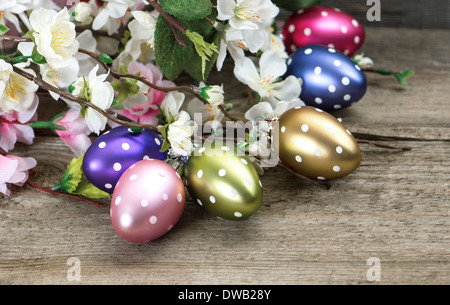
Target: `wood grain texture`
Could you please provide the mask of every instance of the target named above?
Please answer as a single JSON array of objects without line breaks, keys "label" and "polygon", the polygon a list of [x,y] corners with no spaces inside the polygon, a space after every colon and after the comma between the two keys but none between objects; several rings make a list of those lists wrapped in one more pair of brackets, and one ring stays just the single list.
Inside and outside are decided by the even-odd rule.
[{"label": "wood grain texture", "polygon": [[[381,22],[374,21],[370,22],[367,18],[367,13],[375,1],[370,1],[371,5],[367,5],[368,0],[358,0],[354,1],[342,0],[325,0],[319,5],[337,8],[353,16],[366,26],[375,27],[410,28],[431,29],[450,29],[450,5],[448,1],[436,0],[379,0],[381,9]],[[282,10],[282,16],[287,18],[292,12]]]},{"label": "wood grain texture", "polygon": [[[362,145],[363,160],[359,169],[348,177],[332,182],[328,191],[295,178],[281,168],[270,169],[261,178],[264,188],[264,204],[258,213],[246,221],[238,222],[224,221],[207,214],[196,204],[189,199],[180,222],[163,238],[147,244],[130,244],[119,238],[111,226],[108,207],[99,208],[76,201],[54,197],[28,187],[12,187],[12,197],[0,196],[0,284],[67,284],[67,261],[71,256],[81,259],[81,284],[367,284],[367,258],[376,257],[381,261],[381,284],[450,284],[450,217],[450,101],[447,94],[450,72],[448,30],[369,28],[364,51],[381,67],[395,70],[412,69],[417,73],[409,79],[410,87],[404,88],[388,77],[368,75],[369,89],[364,99],[351,107],[334,113],[353,132],[370,133],[390,137],[383,143],[411,147],[413,151],[399,152]],[[32,146],[18,145],[14,153],[24,156],[33,156],[39,161],[33,181],[49,188],[59,180],[73,155],[57,138],[40,134]],[[229,78],[228,70],[213,77],[216,84],[223,82],[237,113],[242,113],[246,106],[242,96],[246,88]]]}]

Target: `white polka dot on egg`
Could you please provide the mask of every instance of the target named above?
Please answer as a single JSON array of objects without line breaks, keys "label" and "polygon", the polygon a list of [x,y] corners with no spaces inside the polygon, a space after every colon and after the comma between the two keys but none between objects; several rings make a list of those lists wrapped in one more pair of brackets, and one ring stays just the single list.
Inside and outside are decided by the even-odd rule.
[{"label": "white polka dot on egg", "polygon": [[236,212],[234,213],[235,217],[239,217],[238,218],[242,217],[242,213],[238,212]]},{"label": "white polka dot on egg", "polygon": [[350,84],[350,79],[347,77],[343,77],[341,81],[343,85],[347,86],[348,85]]},{"label": "white polka dot on egg", "polygon": [[138,177],[138,175],[136,174],[132,174],[134,175],[130,176],[129,180],[132,181],[136,180]]},{"label": "white polka dot on egg", "polygon": [[203,174],[203,170],[199,170],[197,173],[197,177],[200,178],[202,178]]},{"label": "white polka dot on egg", "polygon": [[322,151],[318,148],[316,148],[314,152],[314,154],[318,157],[320,157],[322,155]]},{"label": "white polka dot on egg", "polygon": [[215,203],[216,202],[216,198],[214,196],[210,196],[210,198],[209,198],[211,202],[211,203]]},{"label": "white polka dot on egg", "polygon": [[316,97],[318,98],[315,98],[315,102],[318,104],[322,104],[323,102],[323,101],[320,97]]},{"label": "white polka dot on egg", "polygon": [[295,160],[299,163],[303,162],[302,161],[302,160],[301,156],[297,155],[295,158]]},{"label": "white polka dot on egg", "polygon": [[310,28],[305,28],[304,30],[304,34],[307,36],[311,36],[312,32]]},{"label": "white polka dot on egg", "polygon": [[304,54],[308,55],[312,53],[312,49],[310,48],[309,48],[305,50],[304,53]]},{"label": "white polka dot on egg", "polygon": [[348,32],[348,28],[346,26],[342,26],[341,28],[341,32],[344,34],[346,34]]},{"label": "white polka dot on egg", "polygon": [[159,145],[161,145],[161,143],[159,139],[157,138],[154,139],[156,144]]},{"label": "white polka dot on egg", "polygon": [[309,126],[307,124],[303,124],[301,127],[301,130],[306,133],[307,132],[309,131]]},{"label": "white polka dot on egg", "polygon": [[113,169],[116,171],[120,171],[122,168],[121,164],[117,162],[118,163],[116,163],[113,165]]},{"label": "white polka dot on egg", "polygon": [[328,90],[331,94],[332,93],[336,92],[336,87],[334,85],[330,85],[328,88]]},{"label": "white polka dot on egg", "polygon": [[178,193],[177,198],[178,202],[181,203],[183,199],[183,197],[181,193]]},{"label": "white polka dot on egg", "polygon": [[102,149],[106,147],[106,142],[103,142],[99,143],[98,147]]},{"label": "white polka dot on egg", "polygon": [[347,94],[344,96],[344,101],[350,101],[351,99],[351,95]]},{"label": "white polka dot on egg", "polygon": [[296,25],[292,24],[288,27],[288,31],[291,33],[294,33],[295,31],[295,26]]},{"label": "white polka dot on egg", "polygon": [[336,148],[336,152],[339,154],[342,154],[343,152],[343,148],[341,146],[337,146]]},{"label": "white polka dot on egg", "polygon": [[156,216],[151,216],[149,220],[151,224],[156,224],[158,219],[157,218]]},{"label": "white polka dot on egg", "polygon": [[342,64],[340,60],[335,60],[333,63],[334,65],[338,67],[342,65],[340,64]]},{"label": "white polka dot on egg", "polygon": [[322,71],[321,67],[317,67],[314,69],[314,73],[317,75],[320,75]]},{"label": "white polka dot on egg", "polygon": [[168,196],[165,192],[162,196],[163,200],[167,201],[168,200]]},{"label": "white polka dot on egg", "polygon": [[218,173],[220,177],[221,176],[222,177],[226,175],[226,170],[224,169],[220,169]]},{"label": "white polka dot on egg", "polygon": [[336,172],[340,172],[340,170],[341,170],[339,166],[337,166],[337,165],[333,167],[333,171]]},{"label": "white polka dot on egg", "polygon": [[147,207],[148,205],[148,200],[145,199],[141,201],[141,206],[143,207]]},{"label": "white polka dot on egg", "polygon": [[127,151],[128,150],[130,149],[130,145],[127,143],[123,143],[122,145],[122,149]]},{"label": "white polka dot on egg", "polygon": [[105,183],[105,188],[108,189],[112,189],[112,185],[108,183],[106,185]]}]

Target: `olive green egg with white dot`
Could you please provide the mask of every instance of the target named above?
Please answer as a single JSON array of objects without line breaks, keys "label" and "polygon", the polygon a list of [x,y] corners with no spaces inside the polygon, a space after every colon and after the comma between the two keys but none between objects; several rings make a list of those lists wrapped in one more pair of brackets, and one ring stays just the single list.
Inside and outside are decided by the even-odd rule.
[{"label": "olive green egg with white dot", "polygon": [[219,142],[214,142],[210,143],[206,143],[201,147],[197,148],[189,159],[185,169],[185,176],[189,193],[195,202],[212,215],[229,220],[239,220],[246,219],[256,213],[261,207],[263,196],[262,184],[258,174],[248,157],[238,150],[231,144]]}]

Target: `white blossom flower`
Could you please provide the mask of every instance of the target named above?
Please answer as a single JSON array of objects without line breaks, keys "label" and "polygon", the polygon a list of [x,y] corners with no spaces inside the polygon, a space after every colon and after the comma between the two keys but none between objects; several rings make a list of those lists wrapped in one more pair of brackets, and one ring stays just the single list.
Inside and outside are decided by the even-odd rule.
[{"label": "white blossom flower", "polygon": [[292,108],[305,106],[305,103],[298,98],[296,98],[288,102],[284,101],[278,102],[275,108],[268,102],[262,102],[258,103],[252,107],[246,112],[245,117],[247,120],[257,122],[261,120],[271,120],[278,117],[286,111]]},{"label": "white blossom flower", "polygon": [[37,51],[46,59],[47,63],[55,69],[62,68],[70,64],[71,60],[78,50],[79,44],[76,37],[75,25],[70,20],[70,16],[66,7],[59,12],[42,8],[31,13],[30,18],[30,23],[33,30],[33,35],[37,47]]},{"label": "white blossom flower", "polygon": [[[72,94],[84,99],[102,109],[106,110],[111,107],[114,97],[114,90],[110,83],[105,81],[109,74],[96,75],[100,67],[97,65],[92,69],[87,78],[83,77],[78,78],[72,85],[73,89]],[[86,109],[85,115],[85,119],[89,129],[98,135],[100,131],[104,130],[108,119],[90,107]]]},{"label": "white blossom flower", "polygon": [[278,35],[274,34],[274,30],[272,26],[275,20],[273,19],[271,20],[269,19],[264,22],[266,27],[266,37],[265,42],[262,48],[261,49],[262,52],[270,51],[271,50],[276,52],[281,58],[286,59],[289,57],[289,56],[285,49],[285,45],[282,38]]},{"label": "white blossom flower", "polygon": [[222,125],[220,123],[224,116],[224,115],[219,106],[224,103],[224,91],[222,86],[205,86],[202,82],[200,85],[201,90],[201,94],[209,104],[205,104],[197,98],[192,99],[189,103],[188,107],[188,111],[196,120],[195,115],[197,114],[201,114],[202,123],[212,122],[211,127],[214,131]]},{"label": "white blossom flower", "polygon": [[39,87],[33,82],[14,72],[12,65],[0,59],[0,112],[9,113],[15,111],[22,112],[27,110],[33,103],[35,99],[35,93]]},{"label": "white blossom flower", "polygon": [[149,13],[142,11],[132,11],[131,14],[135,19],[129,22],[128,26],[132,39],[136,39],[141,41],[149,46],[153,48],[154,46],[154,36],[156,25],[156,19]]},{"label": "white blossom flower", "polygon": [[133,0],[104,0],[103,7],[99,11],[93,22],[92,27],[93,30],[99,30],[103,28],[107,23],[111,22],[111,19],[116,19],[121,18],[125,16],[128,10],[136,5],[137,1]]},{"label": "white blossom flower", "polygon": [[236,65],[242,65],[245,58],[245,52],[248,48],[241,32],[233,29],[228,25],[223,31],[222,38],[220,44],[219,53],[216,64],[217,70],[221,71],[224,62],[226,58],[227,52],[230,54]]},{"label": "white blossom flower", "polygon": [[0,24],[6,25],[7,21],[11,22],[20,33],[22,30],[20,24],[19,19],[16,15],[23,16],[27,16],[23,13],[28,9],[26,5],[30,3],[31,0],[0,0]]},{"label": "white blossom flower", "polygon": [[374,66],[374,63],[372,59],[364,56],[364,53],[362,53],[354,56],[353,59],[361,68],[370,68]]},{"label": "white blossom flower", "polygon": [[187,156],[192,152],[193,148],[192,137],[197,130],[197,126],[193,120],[192,122],[190,115],[185,111],[179,111],[185,99],[185,95],[183,93],[175,92],[171,92],[166,96],[161,105],[161,111],[165,118],[166,126],[161,126],[158,128],[162,129],[167,127],[166,139],[170,144],[173,156]]},{"label": "white blossom flower", "polygon": [[[229,25],[234,29],[240,31],[251,53],[255,53],[263,47],[266,35],[265,36],[266,29],[263,20],[275,18],[279,13],[279,8],[273,4],[270,0],[218,0],[217,3],[218,15],[217,19],[224,21],[228,21]],[[229,38],[226,40],[234,40]]]},{"label": "white blossom flower", "polygon": [[193,148],[192,137],[196,131],[196,125],[193,121],[189,120],[184,121],[182,120],[178,120],[169,125],[167,136],[167,140],[170,142],[173,154],[180,156],[188,156],[192,152]]},{"label": "white blossom flower", "polygon": [[[39,65],[40,71],[41,76],[44,81],[55,87],[63,89],[67,89],[73,82],[77,80],[80,67],[78,61],[74,58],[72,58],[68,66],[63,68],[55,69],[50,66],[51,65],[45,64]],[[49,94],[56,100],[58,100],[60,96],[56,93],[49,91]]]},{"label": "white blossom flower", "polygon": [[79,23],[83,25],[88,25],[93,22],[93,18],[92,15],[94,11],[94,10],[91,4],[89,3],[84,2],[80,2],[73,7],[72,15],[74,20]]},{"label": "white blossom flower", "polygon": [[243,83],[247,85],[253,90],[258,93],[262,100],[270,103],[275,107],[278,101],[289,101],[300,96],[301,90],[301,86],[299,80],[294,76],[290,76],[283,80],[279,80],[287,72],[287,66],[285,60],[278,56],[276,52],[272,51],[268,51],[263,53],[259,61],[259,71],[251,59],[245,58],[243,65],[236,65],[234,71],[236,78]]},{"label": "white blossom flower", "polygon": [[127,65],[133,61],[137,61],[138,60],[143,63],[146,63],[150,60],[154,60],[154,36],[156,25],[156,18],[152,14],[141,11],[132,11],[131,14],[135,19],[129,22],[128,27],[130,31],[131,38],[126,44],[124,49],[116,59],[113,68],[122,65]]}]

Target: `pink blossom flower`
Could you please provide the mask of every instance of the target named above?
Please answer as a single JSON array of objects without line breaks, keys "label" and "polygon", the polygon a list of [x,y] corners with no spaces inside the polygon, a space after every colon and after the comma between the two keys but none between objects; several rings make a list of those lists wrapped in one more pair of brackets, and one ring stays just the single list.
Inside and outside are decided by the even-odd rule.
[{"label": "pink blossom flower", "polygon": [[[167,94],[164,92],[155,90],[151,88],[147,88],[148,90],[145,94],[144,103],[135,103],[132,107],[116,111],[120,114],[136,122],[143,124],[157,124],[158,120],[155,116],[161,112],[157,106],[161,104]],[[128,66],[128,70],[130,74],[135,74],[139,72],[141,76],[145,77],[150,82],[156,85],[164,87],[172,87],[176,85],[172,82],[167,80],[163,80],[163,75],[159,68],[152,64],[143,65],[143,64],[133,61]],[[110,125],[114,127],[118,125],[110,121]],[[124,104],[127,104],[125,100]]]},{"label": "pink blossom flower", "polygon": [[7,183],[12,184],[19,186],[23,186],[28,179],[29,175],[28,171],[36,166],[37,163],[35,159],[31,158],[23,158],[10,155],[4,156],[0,155],[0,193],[2,193],[9,196],[11,193],[7,187]]},{"label": "pink blossom flower", "polygon": [[55,130],[58,135],[64,142],[72,151],[76,157],[80,157],[84,152],[91,144],[91,141],[88,136],[91,133],[84,119],[80,117],[80,109],[76,108],[72,108],[67,112],[65,114],[62,118],[55,121],[55,124],[62,126],[66,128],[65,130]]},{"label": "pink blossom flower", "polygon": [[15,124],[11,122],[18,122],[24,124],[31,121],[35,121],[37,117],[36,111],[38,106],[38,99],[36,96],[32,105],[26,111],[20,112],[15,111],[9,114],[1,113],[0,111],[0,118],[2,122],[0,122],[0,148],[8,152],[10,150],[14,149],[16,142],[19,142],[30,145],[32,144],[35,136],[33,128],[27,125]]}]

